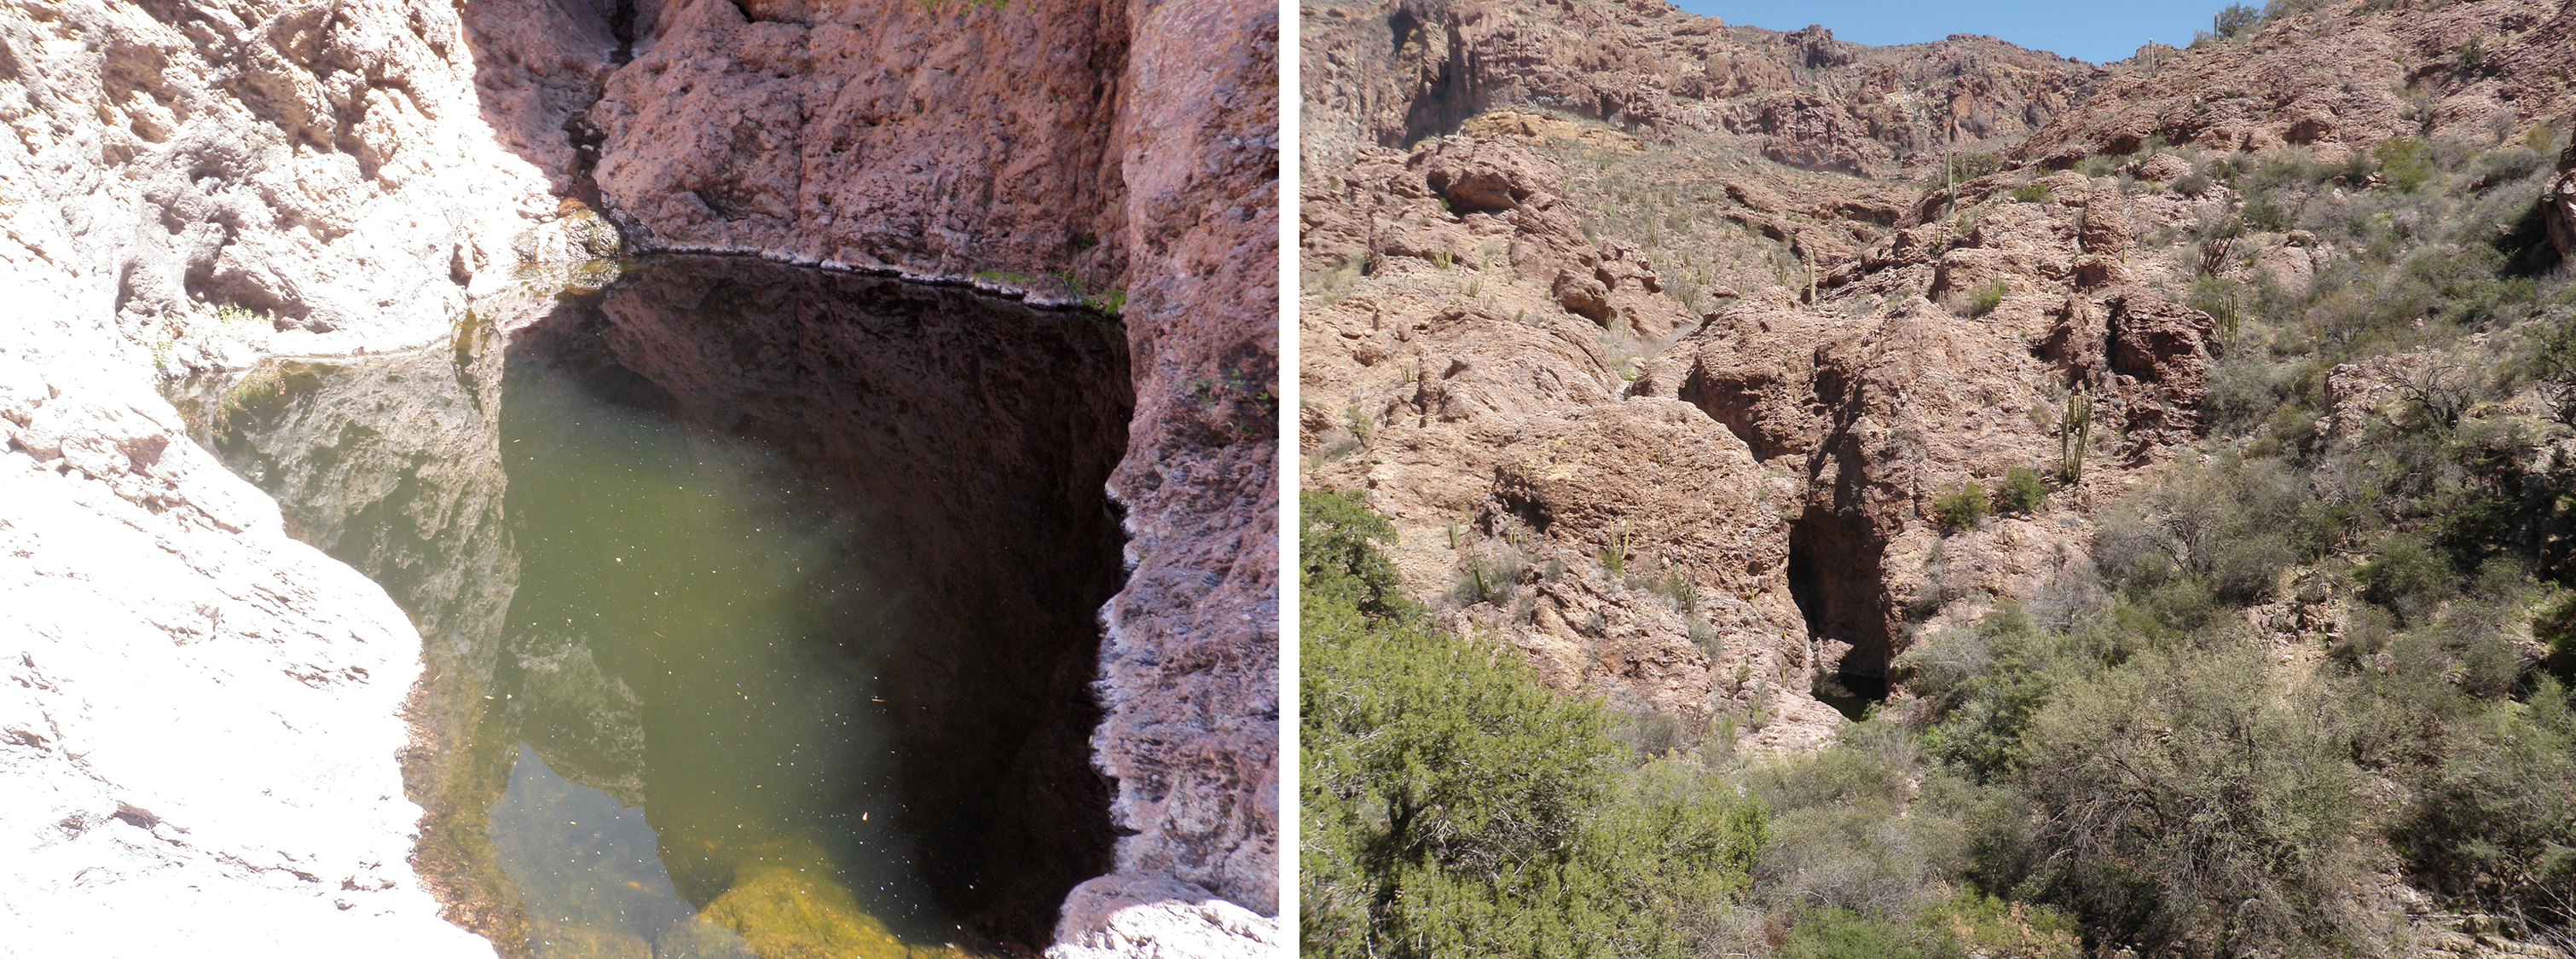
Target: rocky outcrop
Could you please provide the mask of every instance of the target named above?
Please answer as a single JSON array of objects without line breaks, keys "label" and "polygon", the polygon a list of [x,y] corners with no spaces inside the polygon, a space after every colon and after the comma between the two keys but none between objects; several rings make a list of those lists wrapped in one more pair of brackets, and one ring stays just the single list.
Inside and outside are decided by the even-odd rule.
[{"label": "rocky outcrop", "polygon": [[451,922],[499,943],[526,941],[527,925],[492,856],[487,813],[508,781],[508,751],[473,741],[488,708],[501,634],[521,567],[504,514],[499,432],[501,357],[486,323],[463,328],[450,349],[430,348],[352,364],[271,358],[246,377],[203,376],[169,391],[197,446],[214,453],[232,471],[279,501],[289,532],[382,586],[420,634],[419,676],[403,706],[413,737],[401,754],[405,794],[423,808],[411,861]]},{"label": "rocky outcrop", "polygon": [[2571,138],[2570,144],[2563,149],[2558,159],[2558,175],[2542,198],[2542,210],[2547,234],[2561,262],[2576,262],[2576,138]]},{"label": "rocky outcrop", "polygon": [[[1696,180],[1704,206],[1628,221],[1659,232],[1709,208],[1806,261],[1805,288],[1740,286],[1697,317],[1671,300],[1670,267],[1608,233],[1631,189],[1614,164],[1654,164],[1659,145],[1628,145],[1595,125],[1499,110],[1463,124],[1482,136],[1425,138],[1408,154],[1366,145],[1309,179],[1302,210],[1309,295],[1302,306],[1305,482],[1324,489],[1365,490],[1399,530],[1393,557],[1414,594],[1442,597],[1455,626],[1518,646],[1550,686],[1599,694],[1624,710],[1684,716],[1686,730],[1732,729],[1747,748],[1807,748],[1843,722],[1816,694],[1876,695],[1915,630],[1977,596],[2036,596],[2082,575],[2066,558],[2086,537],[2068,511],[2118,474],[2195,437],[2219,334],[2213,318],[2160,297],[2149,283],[2189,278],[2138,246],[2140,235],[2222,215],[2223,190],[2196,197],[2068,172],[2007,171],[1892,196],[1770,162],[1676,159],[1665,169]],[[1944,525],[1935,503],[1972,482],[1991,489],[2017,468],[2060,479],[2041,508],[1958,529]],[[1736,539],[1719,544],[1667,519],[1713,512]],[[1861,54],[1817,34],[1806,45],[1821,70]],[[1692,255],[1667,232],[1659,259]],[[2092,431],[2079,443],[2068,426],[2088,410]]]},{"label": "rocky outcrop", "polygon": [[2096,67],[1981,36],[1956,35],[1934,43],[1879,48],[1841,42],[1820,26],[1785,32],[1727,24],[1658,2],[1566,6],[1437,0],[1309,6],[1302,73],[1308,130],[1302,146],[1313,169],[1329,168],[1361,146],[1406,147],[1426,137],[1456,132],[1467,119],[1501,108],[1533,108],[1593,120],[1655,140],[1704,135],[1793,167],[1875,175],[1935,163],[1941,150],[2016,140],[2066,109],[2102,74]]},{"label": "rocky outcrop", "polygon": [[[414,638],[381,588],[284,534],[274,506],[176,433],[146,393],[106,406],[107,391],[73,381],[55,398],[43,378],[13,375],[7,412],[22,450],[0,474],[10,505],[0,599],[12,613],[0,697],[0,819],[16,839],[4,868],[13,949],[39,954],[148,955],[199,948],[212,935],[313,954],[380,951],[419,956],[488,956],[490,945],[438,919],[438,905],[407,868],[414,807],[391,757],[404,744],[399,708],[419,666]],[[136,902],[153,902],[154,922],[131,921]]]},{"label": "rocky outcrop", "polygon": [[2467,3],[2397,6],[2357,2],[2324,4],[2272,20],[2238,37],[2160,53],[2151,67],[2132,60],[2077,105],[2035,132],[2012,156],[2056,169],[2091,154],[2130,154],[2152,139],[2225,151],[2304,146],[2315,159],[2330,161],[2394,136],[2460,137],[2488,144],[2568,114],[2576,104],[2562,77],[2566,49],[2576,42],[2576,12],[2545,0],[2483,0]]},{"label": "rocky outcrop", "polygon": [[1111,495],[1126,506],[1132,567],[1125,587],[1105,608],[1101,693],[1108,715],[1092,741],[1102,770],[1117,780],[1112,815],[1127,834],[1117,844],[1117,886],[1084,885],[1069,897],[1059,942],[1098,945],[1115,932],[1095,925],[1110,896],[1165,875],[1266,916],[1279,911],[1279,649],[1277,419],[1281,402],[1278,334],[1279,118],[1277,9],[1253,0],[1168,0],[1126,6],[1131,45],[1117,130],[1125,195],[1128,306],[1123,321],[1135,362],[1136,406],[1125,456],[1109,479]]},{"label": "rocky outcrop", "polygon": [[1843,720],[1809,694],[1824,657],[1808,641],[1787,577],[1794,482],[1764,472],[1745,442],[1686,403],[1621,399],[1633,335],[1667,336],[1695,319],[1665,294],[1656,267],[1631,244],[1587,241],[1562,196],[1563,172],[1541,155],[1509,141],[1452,137],[1423,142],[1409,154],[1367,146],[1334,175],[1342,188],[1308,182],[1303,238],[1309,265],[1368,264],[1347,295],[1309,298],[1301,311],[1303,418],[1310,485],[1364,490],[1400,531],[1393,557],[1416,595],[1453,595],[1453,623],[1518,647],[1550,686],[1602,694],[1627,711],[1672,716],[1695,745],[1712,722],[1731,719],[1757,747],[1792,748],[1819,742]]},{"label": "rocky outcrop", "polygon": [[983,271],[1041,275],[1066,268],[1091,286],[1117,286],[1128,249],[1116,135],[1118,88],[1129,56],[1130,28],[1115,6],[1102,4],[756,3],[658,3],[635,24],[635,60],[605,77],[605,90],[586,116],[602,135],[596,178],[603,201],[647,249],[753,253],[785,260],[961,277]]},{"label": "rocky outcrop", "polygon": [[[408,864],[417,817],[394,759],[410,739],[400,707],[422,665],[418,634],[384,590],[289,536],[275,505],[186,439],[179,416],[152,389],[155,369],[241,365],[262,351],[331,352],[438,338],[462,307],[475,269],[510,263],[513,242],[558,216],[544,173],[497,144],[478,111],[466,29],[448,5],[362,1],[287,9],[259,4],[10,4],[0,9],[0,106],[20,148],[0,152],[0,187],[10,207],[0,275],[21,320],[0,352],[0,414],[10,439],[0,473],[14,478],[0,522],[15,567],[1,577],[18,617],[0,647],[11,670],[2,790],[15,845],[6,857],[13,947],[44,953],[144,955],[203,948],[203,942],[261,942],[289,952],[485,956],[491,946],[446,923]],[[136,902],[153,902],[154,922],[129,920]]]}]

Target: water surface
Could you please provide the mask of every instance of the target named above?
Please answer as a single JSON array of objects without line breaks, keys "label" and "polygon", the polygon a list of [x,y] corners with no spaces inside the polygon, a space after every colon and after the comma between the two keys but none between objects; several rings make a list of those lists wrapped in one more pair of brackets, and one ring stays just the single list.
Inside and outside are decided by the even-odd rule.
[{"label": "water surface", "polygon": [[1065,888],[1108,867],[1107,787],[1087,763],[1097,606],[1119,585],[1117,518],[1100,489],[1123,444],[1127,371],[1114,329],[1087,314],[1034,311],[965,294],[730,260],[667,260],[594,291],[471,321],[453,345],[361,362],[285,362],[182,398],[211,449],[282,500],[295,531],[381,581],[423,629],[429,665],[413,709],[424,742],[405,757],[407,781],[427,809],[421,859],[460,919],[515,954],[538,956],[827,956],[1015,952],[1042,946]]}]

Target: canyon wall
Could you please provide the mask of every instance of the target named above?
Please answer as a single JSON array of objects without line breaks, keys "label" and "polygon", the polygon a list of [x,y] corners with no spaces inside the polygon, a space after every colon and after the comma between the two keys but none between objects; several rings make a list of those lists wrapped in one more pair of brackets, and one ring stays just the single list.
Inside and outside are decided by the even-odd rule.
[{"label": "canyon wall", "polygon": [[[0,346],[0,412],[13,488],[0,527],[12,555],[0,759],[30,856],[10,856],[13,926],[36,938],[80,935],[85,954],[164,952],[161,934],[349,954],[403,942],[425,954],[481,954],[488,946],[443,923],[403,860],[414,817],[391,760],[410,735],[397,708],[420,667],[419,635],[380,588],[288,537],[274,507],[188,442],[155,377],[244,366],[263,354],[347,354],[444,337],[470,297],[504,289],[524,264],[620,250],[712,250],[954,279],[1043,299],[1123,306],[1138,404],[1111,493],[1125,505],[1132,573],[1105,616],[1095,763],[1115,782],[1116,872],[1078,887],[1057,930],[1066,952],[1234,949],[1275,938],[1276,896],[1276,10],[1258,2],[472,4],[361,0],[314,6],[253,2],[0,4],[0,109],[23,149],[0,151],[0,281],[20,305],[18,335]],[[213,889],[154,930],[80,918],[125,901],[180,901]],[[134,702],[189,703],[190,715],[147,726]],[[223,769],[178,757],[238,757]]]},{"label": "canyon wall", "polygon": [[1878,48],[1838,41],[1820,25],[1789,32],[1728,24],[1655,0],[1608,3],[1459,0],[1373,0],[1369,2],[1308,4],[1301,79],[1310,135],[1300,143],[1311,168],[1321,169],[1361,145],[1405,147],[1427,136],[1458,132],[1463,121],[1502,107],[1534,108],[1605,123],[1652,139],[1711,133],[1788,166],[1880,175],[1937,162],[1939,151],[2007,146],[2068,107],[2102,72],[2093,66],[1986,37],[1961,34],[1931,43]]},{"label": "canyon wall", "polygon": [[2576,103],[2568,85],[2566,50],[2576,43],[2576,9],[2543,0],[2490,2],[2446,4],[2323,3],[2306,12],[2268,22],[2235,40],[2161,52],[2152,69],[2128,69],[2098,86],[2087,98],[2031,135],[2011,156],[2056,170],[2090,155],[2132,153],[2152,138],[2167,144],[2250,151],[2295,146],[2328,163],[2392,137],[2504,139],[2569,115]]},{"label": "canyon wall", "polygon": [[633,62],[609,75],[600,105],[599,197],[641,248],[755,252],[764,257],[957,277],[1049,297],[1122,304],[1138,396],[1126,456],[1110,485],[1128,511],[1130,581],[1108,606],[1101,689],[1108,716],[1093,742],[1103,771],[1117,781],[1118,873],[1077,888],[1059,938],[1103,944],[1127,937],[1110,919],[1117,905],[1141,899],[1208,899],[1276,912],[1276,448],[1277,17],[1268,4],[1223,0],[1114,4],[726,3],[698,0],[638,9]]},{"label": "canyon wall", "polygon": [[[2036,596],[2073,575],[2084,534],[2064,510],[2193,437],[2216,341],[2209,316],[2167,301],[2145,285],[2167,269],[2122,256],[2132,234],[2200,216],[2204,202],[2170,192],[2131,199],[2105,179],[2013,169],[1960,183],[1956,222],[1941,219],[1947,178],[1893,161],[1953,147],[2000,154],[2071,107],[2108,73],[1979,37],[1884,49],[1719,25],[1656,2],[1571,6],[1530,3],[1319,5],[1304,94],[1313,126],[1301,213],[1301,435],[1307,487],[1366,491],[1400,536],[1390,553],[1414,595],[1438,597],[1451,627],[1518,648],[1548,686],[1593,694],[1688,746],[1767,751],[1815,749],[1888,685],[1891,661],[1939,611],[1968,595]],[[1952,531],[1936,507],[1944,493],[2022,470],[2069,475],[2053,508]],[[1812,95],[1836,120],[1780,133],[1688,119]],[[1881,103],[1949,104],[1929,133],[1859,122]],[[2080,392],[2106,439],[2062,455],[2059,429]],[[1647,98],[1610,111],[1604,88],[1654,77]],[[1978,310],[1972,290],[2010,290]],[[1864,162],[1816,163],[1818,149]]]},{"label": "canyon wall", "polygon": [[510,242],[556,210],[543,173],[497,146],[477,109],[461,24],[446,4],[359,1],[333,5],[17,3],[0,6],[0,104],[16,148],[0,150],[0,278],[17,318],[0,350],[0,461],[7,625],[0,627],[0,770],[11,947],[31,954],[149,956],[237,943],[281,954],[489,955],[491,946],[447,922],[408,864],[417,817],[394,759],[410,740],[400,706],[421,668],[421,638],[383,589],[290,536],[276,506],[183,436],[181,419],[154,390],[155,372],[239,364],[262,352],[337,352],[438,338],[464,305],[471,264],[507,260]]}]

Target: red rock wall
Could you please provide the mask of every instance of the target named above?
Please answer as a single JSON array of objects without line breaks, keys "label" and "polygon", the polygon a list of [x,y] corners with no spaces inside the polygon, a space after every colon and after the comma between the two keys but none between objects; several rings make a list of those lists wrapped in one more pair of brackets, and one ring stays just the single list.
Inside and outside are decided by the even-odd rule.
[{"label": "red rock wall", "polygon": [[1071,274],[1093,297],[1120,291],[1138,401],[1126,457],[1109,484],[1126,509],[1132,576],[1107,609],[1100,690],[1109,715],[1092,741],[1098,765],[1117,781],[1118,879],[1077,888],[1060,937],[1096,932],[1118,890],[1174,879],[1265,914],[1277,911],[1277,123],[1277,10],[1261,0],[1015,0],[1002,4],[908,0],[679,0],[639,10],[634,62],[611,75],[592,118],[604,136],[596,176],[601,198],[640,248],[740,251],[780,260],[895,269],[918,276]]},{"label": "red rock wall", "polygon": [[897,268],[911,274],[956,277],[991,270],[1034,275],[1068,268],[1089,285],[1114,285],[1123,261],[1123,191],[1113,138],[1128,50],[1123,4],[1085,0],[1034,0],[996,5],[910,0],[834,3],[673,0],[636,25],[635,60],[611,74],[590,118],[605,137],[595,175],[604,201],[645,249],[741,252],[799,262]]}]

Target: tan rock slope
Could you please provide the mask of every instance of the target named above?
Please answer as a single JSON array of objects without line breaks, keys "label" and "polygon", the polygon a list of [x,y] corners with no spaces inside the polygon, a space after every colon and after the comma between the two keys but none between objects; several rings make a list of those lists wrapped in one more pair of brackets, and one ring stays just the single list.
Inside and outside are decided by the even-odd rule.
[{"label": "tan rock slope", "polygon": [[[1310,7],[1309,166],[1304,191],[1301,443],[1310,487],[1363,490],[1400,528],[1399,564],[1417,594],[1444,595],[1455,627],[1521,647],[1551,686],[1592,691],[1631,712],[1680,718],[1684,744],[1730,731],[1741,748],[1807,748],[1844,721],[1818,697],[1875,692],[1913,631],[1961,601],[2074,589],[2089,528],[2081,510],[2195,431],[2217,340],[2214,320],[2141,282],[2182,274],[2134,237],[2206,215],[2217,201],[2162,188],[2134,196],[2106,178],[2005,169],[1950,187],[1935,152],[1960,145],[1998,152],[2057,119],[2113,73],[1975,38],[1884,50],[1723,26],[1652,3],[1621,6]],[[1953,532],[1937,516],[1937,500],[1971,481],[1992,487],[2015,469],[2068,478],[2040,511]],[[1687,118],[1817,97],[1831,122],[1773,127],[1687,122]],[[1863,122],[1883,103],[1950,105],[1930,134]],[[1641,81],[1667,109],[1634,109],[1600,91]],[[1852,172],[1928,176],[1927,186],[1858,180]],[[2067,425],[2085,408],[2092,426],[2079,446]],[[1372,52],[1393,49],[1404,68],[1388,71]],[[1382,76],[1423,79],[1407,87],[1371,86]]]},{"label": "tan rock slope", "polygon": [[1983,36],[1957,35],[1934,43],[1878,48],[1837,41],[1821,26],[1785,33],[1689,14],[1659,0],[1569,4],[1434,0],[1305,4],[1302,92],[1309,119],[1302,150],[1317,170],[1362,145],[1401,147],[1501,107],[1527,107],[1593,120],[1654,140],[1695,132],[1720,134],[1748,151],[1794,167],[1880,175],[1937,162],[1937,152],[2025,134],[2066,108],[2100,70]]},{"label": "tan rock slope", "polygon": [[[395,710],[418,665],[417,635],[381,591],[284,536],[272,507],[196,451],[151,385],[156,372],[240,367],[262,353],[336,353],[432,341],[475,294],[498,291],[526,261],[580,258],[630,248],[719,250],[963,280],[1049,299],[1118,304],[1136,361],[1138,410],[1112,491],[1126,506],[1134,574],[1108,609],[1100,687],[1110,715],[1092,741],[1100,768],[1118,782],[1119,872],[1078,889],[1059,930],[1067,949],[1212,954],[1276,934],[1276,705],[1275,458],[1276,10],[1238,0],[1111,4],[687,3],[529,5],[356,0],[319,6],[245,2],[0,5],[0,108],[23,149],[0,151],[1,281],[17,297],[22,333],[0,348],[0,408],[23,489],[0,512],[0,532],[26,567],[10,581],[15,622],[0,781],[42,791],[2,812],[48,852],[9,858],[21,942],[82,932],[84,955],[166,953],[160,933],[346,955],[397,942],[470,955],[487,947],[441,923],[399,859],[412,817],[389,762],[407,734]],[[233,754],[218,739],[235,728],[284,737],[256,752],[311,757],[316,769],[154,770],[152,756]],[[193,886],[225,890],[160,930],[77,921],[78,911]],[[207,663],[120,691],[108,650],[204,640]],[[169,725],[148,750],[116,715],[129,696],[234,711]],[[253,694],[229,677],[270,660],[311,697]],[[151,589],[115,587],[137,557],[177,557]],[[363,795],[340,822],[299,819],[294,811]]]},{"label": "tan rock slope", "polygon": [[[2233,149],[2317,171],[2399,136],[2453,150],[2507,149],[2572,111],[2562,73],[2571,13],[2552,4],[2491,0],[2432,8],[2354,3],[2299,6],[2244,36],[2095,68],[1972,38],[1883,50],[1721,25],[1658,4],[1309,4],[1301,265],[1301,455],[1305,487],[1363,491],[1399,528],[1398,567],[1462,635],[1518,647],[1550,686],[1600,695],[1686,746],[1705,736],[1739,749],[1805,749],[1843,722],[1824,701],[1877,694],[1912,638],[2011,599],[2044,616],[2093,592],[2094,519],[2204,433],[2230,321],[2187,303],[2197,282],[2301,289],[2339,255],[2329,242],[2249,212],[2246,198],[2203,172]],[[1958,527],[1940,505],[1971,483],[1990,492],[2020,469],[2045,483],[2039,506]],[[2541,214],[2561,251],[2576,243],[2576,153],[2564,154]],[[2336,370],[2336,410],[2366,416],[2390,373]],[[1875,122],[1884,104],[1949,104],[1928,128]],[[1741,123],[1755,105],[1812,104],[1805,120]],[[2283,607],[2281,622],[2321,623],[2331,610]],[[1951,150],[1989,158],[1945,165]]]},{"label": "tan rock slope", "polygon": [[2088,155],[2132,153],[2150,138],[2220,150],[2303,146],[2325,161],[2394,136],[2444,136],[2486,131],[2491,139],[2576,112],[2576,94],[2566,82],[2567,51],[2576,45],[2576,10],[2540,0],[2449,4],[2307,3],[2233,41],[2161,53],[2151,68],[2133,59],[2078,106],[2032,134],[2012,156],[2059,169]]}]

